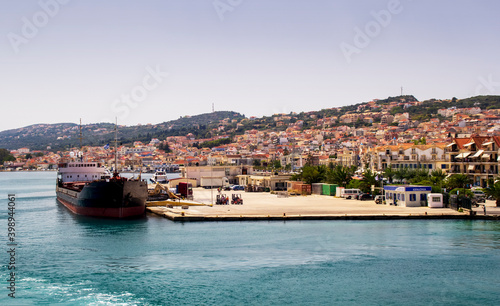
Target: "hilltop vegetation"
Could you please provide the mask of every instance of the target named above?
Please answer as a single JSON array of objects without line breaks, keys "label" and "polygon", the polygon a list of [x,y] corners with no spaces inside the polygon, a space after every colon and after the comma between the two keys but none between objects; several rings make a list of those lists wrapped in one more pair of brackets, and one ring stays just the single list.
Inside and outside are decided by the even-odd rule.
[{"label": "hilltop vegetation", "polygon": [[[225,135],[230,139],[249,130],[266,130],[280,132],[295,124],[301,129],[322,128],[317,125],[317,120],[334,116],[339,117],[348,113],[379,112],[390,109],[390,114],[408,112],[412,120],[424,121],[438,117],[437,110],[451,107],[462,108],[478,107],[482,109],[500,109],[500,96],[478,96],[460,100],[454,98],[447,100],[439,100],[433,99],[424,101],[417,106],[411,105],[418,101],[413,95],[405,95],[345,106],[300,113],[278,114],[256,118],[247,118],[237,112],[223,111],[183,117],[178,119],[153,125],[121,126],[118,130],[118,140],[121,144],[130,145],[135,141],[149,142],[153,137],[162,140],[169,136],[185,136],[189,134],[193,139],[207,139],[216,136]],[[16,129],[0,132],[0,146],[10,150],[27,147],[33,150],[46,150],[48,146],[53,151],[66,149],[80,145],[79,126],[73,123],[60,123],[58,124],[38,124]],[[114,141],[115,125],[110,123],[100,123],[82,125],[82,145],[97,146],[103,146]],[[369,126],[373,124],[359,120],[351,123],[333,122],[330,127],[345,125],[355,127]],[[200,141],[199,145],[216,146],[217,143],[202,144]],[[381,118],[374,118],[374,122],[378,122]]]},{"label": "hilltop vegetation", "polygon": [[[226,120],[230,122],[234,119],[238,122],[245,117],[237,112],[222,111],[211,113],[198,115],[190,117],[182,117],[175,120],[154,125],[120,126],[117,132],[117,138],[120,143],[125,145],[131,144],[135,141],[149,142],[153,138],[165,139],[166,136],[186,135],[191,132],[196,138],[206,138],[211,137],[213,129],[218,127],[220,121]],[[80,146],[80,129],[79,125],[72,123],[59,123],[57,124],[37,124],[17,129],[0,132],[0,147],[8,148],[10,150],[27,147],[33,150],[46,150],[49,146],[51,151],[62,150]],[[81,142],[83,146],[103,146],[114,141],[115,135],[115,125],[110,123],[99,123],[95,124],[88,124],[82,125],[81,130],[82,137]]]}]

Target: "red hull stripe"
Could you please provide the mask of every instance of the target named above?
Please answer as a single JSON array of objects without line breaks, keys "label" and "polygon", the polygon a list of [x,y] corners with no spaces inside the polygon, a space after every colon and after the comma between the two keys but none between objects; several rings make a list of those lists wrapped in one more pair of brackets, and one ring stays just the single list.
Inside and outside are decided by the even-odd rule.
[{"label": "red hull stripe", "polygon": [[97,208],[76,206],[58,197],[58,201],[60,202],[71,211],[76,214],[81,215],[98,217],[115,218],[125,218],[143,215],[145,211],[145,207],[141,206],[132,207],[114,208]]}]

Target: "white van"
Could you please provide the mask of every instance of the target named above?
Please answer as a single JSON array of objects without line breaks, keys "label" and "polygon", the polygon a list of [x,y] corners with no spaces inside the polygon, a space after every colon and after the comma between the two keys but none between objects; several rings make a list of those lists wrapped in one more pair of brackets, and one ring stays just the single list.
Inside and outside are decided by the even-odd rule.
[{"label": "white van", "polygon": [[343,198],[349,199],[353,199],[358,195],[362,193],[360,189],[343,189],[340,196]]}]

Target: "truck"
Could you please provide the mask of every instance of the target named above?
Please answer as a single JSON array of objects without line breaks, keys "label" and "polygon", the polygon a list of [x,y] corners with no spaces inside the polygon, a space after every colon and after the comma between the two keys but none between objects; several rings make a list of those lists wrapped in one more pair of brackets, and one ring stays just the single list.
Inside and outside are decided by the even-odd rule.
[{"label": "truck", "polygon": [[200,186],[204,188],[217,188],[221,187],[222,188],[229,187],[229,181],[227,177],[201,177],[200,180]]},{"label": "truck", "polygon": [[181,195],[181,197],[186,198],[184,199],[192,200],[193,198],[193,194],[192,185],[191,183],[183,182],[179,182],[176,189],[177,193]]}]

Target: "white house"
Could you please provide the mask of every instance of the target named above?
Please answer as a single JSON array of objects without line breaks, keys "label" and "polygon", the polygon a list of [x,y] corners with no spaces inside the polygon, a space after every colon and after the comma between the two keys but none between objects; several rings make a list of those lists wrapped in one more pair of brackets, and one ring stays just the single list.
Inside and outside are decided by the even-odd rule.
[{"label": "white house", "polygon": [[384,187],[386,199],[386,203],[389,205],[394,205],[406,207],[414,207],[427,206],[427,194],[431,193],[431,186],[423,186],[401,185],[388,185]]}]

